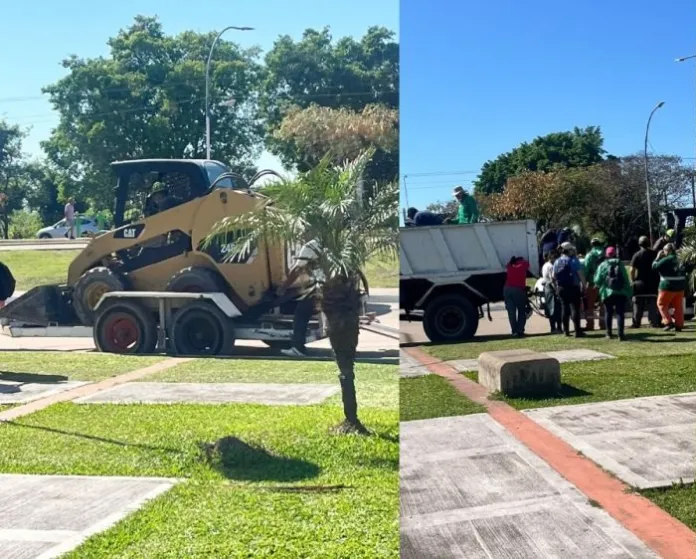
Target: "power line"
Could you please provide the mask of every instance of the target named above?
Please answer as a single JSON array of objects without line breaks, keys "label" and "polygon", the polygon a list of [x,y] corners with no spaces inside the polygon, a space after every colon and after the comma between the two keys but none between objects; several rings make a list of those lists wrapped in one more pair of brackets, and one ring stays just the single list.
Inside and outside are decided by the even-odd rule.
[{"label": "power line", "polygon": [[439,176],[455,175],[470,174],[477,174],[481,171],[477,170],[470,170],[466,171],[438,171],[432,172],[410,173],[406,173],[404,176],[408,178],[416,177]]}]

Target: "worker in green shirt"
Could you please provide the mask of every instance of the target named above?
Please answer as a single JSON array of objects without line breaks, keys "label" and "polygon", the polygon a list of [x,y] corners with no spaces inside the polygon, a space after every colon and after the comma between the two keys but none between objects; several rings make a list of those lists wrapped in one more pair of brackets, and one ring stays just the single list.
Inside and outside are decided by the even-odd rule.
[{"label": "worker in green shirt", "polygon": [[[657,257],[652,267],[660,274],[659,291],[657,305],[663,320],[664,329],[668,331],[672,330],[681,331],[684,326],[684,294],[686,287],[686,278],[681,268],[676,252],[674,244],[667,243]],[[672,317],[671,309],[675,315]]]},{"label": "worker in green shirt", "polygon": [[[591,241],[591,250],[586,256],[583,263],[584,266],[585,276],[588,280],[586,295],[587,304],[586,313],[586,330],[590,331],[594,331],[594,318],[595,310],[599,297],[599,292],[598,288],[594,283],[595,274],[605,257],[603,244],[601,240],[594,237]],[[600,323],[602,321],[600,316]]]},{"label": "worker in green shirt", "polygon": [[455,224],[469,224],[478,223],[479,215],[477,204],[475,200],[468,192],[464,190],[462,186],[456,186],[453,191],[453,195],[459,203],[458,212],[456,217],[448,218],[445,219],[444,223]]}]

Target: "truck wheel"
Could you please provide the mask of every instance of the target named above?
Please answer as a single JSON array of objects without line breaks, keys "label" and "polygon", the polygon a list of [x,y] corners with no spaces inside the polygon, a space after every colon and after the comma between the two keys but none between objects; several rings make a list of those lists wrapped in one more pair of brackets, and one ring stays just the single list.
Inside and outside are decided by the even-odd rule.
[{"label": "truck wheel", "polygon": [[93,333],[95,344],[99,351],[118,354],[153,354],[157,344],[157,325],[152,314],[140,304],[129,301],[116,301],[97,313]]},{"label": "truck wheel", "polygon": [[474,305],[467,299],[460,295],[446,294],[437,297],[428,304],[425,310],[423,320],[423,327],[426,335],[432,342],[454,342],[467,340],[473,338],[478,328],[479,317]]},{"label": "truck wheel", "polygon": [[194,301],[187,304],[175,313],[172,321],[170,341],[174,352],[179,355],[196,356],[228,355],[232,353],[235,341],[234,328],[229,318],[213,304],[203,301]]},{"label": "truck wheel", "polygon": [[96,267],[87,271],[79,278],[74,287],[73,294],[73,306],[76,314],[83,325],[90,326],[94,324],[95,318],[95,313],[94,308],[104,294],[108,292],[126,290],[126,286],[124,280],[118,275],[108,268],[104,267]]},{"label": "truck wheel", "polygon": [[223,280],[218,273],[213,270],[206,268],[194,266],[182,269],[171,277],[166,287],[166,291],[175,292],[206,293],[223,292],[224,286]]}]

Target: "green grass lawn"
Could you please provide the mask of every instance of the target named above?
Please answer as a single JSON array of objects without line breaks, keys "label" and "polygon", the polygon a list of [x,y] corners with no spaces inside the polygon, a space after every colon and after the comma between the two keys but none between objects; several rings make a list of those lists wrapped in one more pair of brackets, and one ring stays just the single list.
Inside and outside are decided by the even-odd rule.
[{"label": "green grass lawn", "polygon": [[[272,383],[307,383],[338,384],[338,370],[334,362],[311,362],[270,360],[198,359],[152,375],[138,379],[144,382],[189,382],[212,383],[226,382],[231,383],[243,382]],[[398,367],[393,365],[356,364],[356,387],[359,406],[397,409],[399,405],[397,388],[398,376]],[[327,404],[341,404],[341,395],[337,394],[326,401]]]},{"label": "green grass lawn", "polygon": [[[371,437],[332,435],[329,430],[341,420],[341,408],[336,406],[179,405],[92,405],[58,404],[13,423],[0,425],[0,472],[185,477],[192,478],[103,534],[95,536],[68,557],[399,557],[398,417],[396,410],[361,408],[362,420],[376,433]],[[198,445],[230,436],[238,437],[252,448],[225,451],[213,461],[206,460]],[[345,485],[334,492],[316,487]],[[292,487],[291,492],[278,489]]]},{"label": "green grass lawn", "polygon": [[[518,409],[524,409],[614,400],[648,396],[696,392],[696,360],[692,354],[682,356],[660,356],[652,358],[638,357],[589,362],[567,363],[561,364],[562,391],[558,397],[545,399],[499,398]],[[464,376],[477,381],[477,372],[466,372]]]},{"label": "green grass lawn", "polygon": [[16,290],[25,291],[39,285],[54,284],[65,284],[67,280],[67,271],[70,263],[81,252],[77,250],[43,250],[39,251],[0,251],[0,260],[9,267],[16,281]]},{"label": "green grass lawn", "polygon": [[398,288],[399,264],[398,259],[381,258],[376,258],[366,263],[365,274],[370,288]]},{"label": "green grass lawn", "polygon": [[482,413],[486,411],[484,407],[470,400],[460,393],[443,378],[436,375],[429,375],[422,377],[400,379],[400,421],[405,421]]},{"label": "green grass lawn", "polygon": [[537,351],[550,351],[586,348],[621,357],[650,357],[696,353],[696,332],[691,325],[686,330],[677,334],[651,329],[627,330],[628,341],[606,340],[603,332],[589,332],[586,338],[567,338],[561,335],[530,335],[522,340],[506,336],[480,336],[469,342],[456,344],[423,346],[424,351],[443,361],[476,358],[484,352],[514,349],[529,349]]},{"label": "green grass lawn", "polygon": [[67,380],[82,381],[95,381],[100,380],[149,366],[164,359],[163,357],[118,356],[109,354],[39,351],[0,352],[0,380],[16,380],[22,382],[37,382],[35,375],[42,375],[41,380],[58,382]]},{"label": "green grass lawn", "polygon": [[696,503],[696,485],[692,484],[688,485],[676,485],[670,488],[662,489],[654,489],[641,491],[641,494],[656,504],[693,530],[696,530],[696,508],[693,503]]}]

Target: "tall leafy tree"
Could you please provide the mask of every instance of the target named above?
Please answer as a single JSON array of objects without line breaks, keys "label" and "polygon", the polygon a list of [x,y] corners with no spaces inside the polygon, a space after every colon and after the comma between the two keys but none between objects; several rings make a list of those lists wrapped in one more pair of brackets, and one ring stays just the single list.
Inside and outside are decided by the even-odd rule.
[{"label": "tall leafy tree", "polygon": [[300,175],[294,180],[268,185],[263,192],[269,198],[256,211],[228,218],[218,224],[211,235],[227,234],[236,235],[236,248],[230,257],[245,253],[259,243],[301,245],[314,240],[319,246],[318,264],[326,279],[318,294],[319,303],[327,319],[328,334],[338,367],[345,419],[339,430],[346,432],[366,432],[358,417],[354,369],[359,333],[361,271],[370,257],[377,255],[396,257],[398,242],[398,210],[399,196],[397,183],[383,184],[366,197],[363,186],[363,179],[372,151],[367,151],[351,162],[337,166],[327,156],[314,168]]},{"label": "tall leafy tree", "polygon": [[502,154],[495,159],[484,163],[480,173],[474,183],[476,194],[490,194],[503,192],[508,179],[525,171],[538,172],[546,172],[563,168],[587,167],[603,161],[606,153],[603,147],[603,137],[599,127],[592,126],[582,129],[576,127],[573,131],[557,132],[535,138],[532,142],[521,144],[510,152]]},{"label": "tall leafy tree", "polygon": [[[367,105],[378,104],[398,110],[399,58],[399,45],[394,39],[394,32],[382,27],[371,27],[361,39],[346,37],[334,42],[328,27],[321,30],[307,29],[299,42],[288,36],[280,37],[265,57],[266,73],[259,105],[266,124],[268,150],[279,156],[287,167],[295,167],[300,171],[308,171],[316,162],[289,136],[276,134],[287,116],[298,109],[307,109],[312,104],[332,109],[344,108],[360,113]],[[370,164],[374,167],[381,159],[381,176],[398,176],[398,155],[394,158],[394,151],[378,150]],[[368,174],[377,175],[375,171],[368,169]]]},{"label": "tall leafy tree", "polygon": [[23,181],[25,174],[25,163],[22,151],[22,143],[26,135],[24,131],[17,125],[11,125],[0,119],[0,232],[4,238],[9,238],[9,220],[12,212],[21,208],[25,198],[25,192],[23,186]]},{"label": "tall leafy tree", "polygon": [[[132,25],[108,40],[109,56],[88,59],[72,56],[62,62],[69,74],[44,89],[60,116],[59,125],[43,147],[52,162],[80,181],[82,192],[74,193],[79,197],[97,200],[105,207],[111,204],[112,188],[109,163],[119,159],[200,157],[205,155],[205,64],[215,33],[184,32],[175,36],[167,35],[157,18],[137,16]],[[212,153],[214,158],[247,168],[259,153],[262,129],[257,117],[255,102],[262,74],[258,49],[243,50],[233,42],[221,41],[216,45],[211,72]],[[221,102],[234,98],[233,107]]]}]

